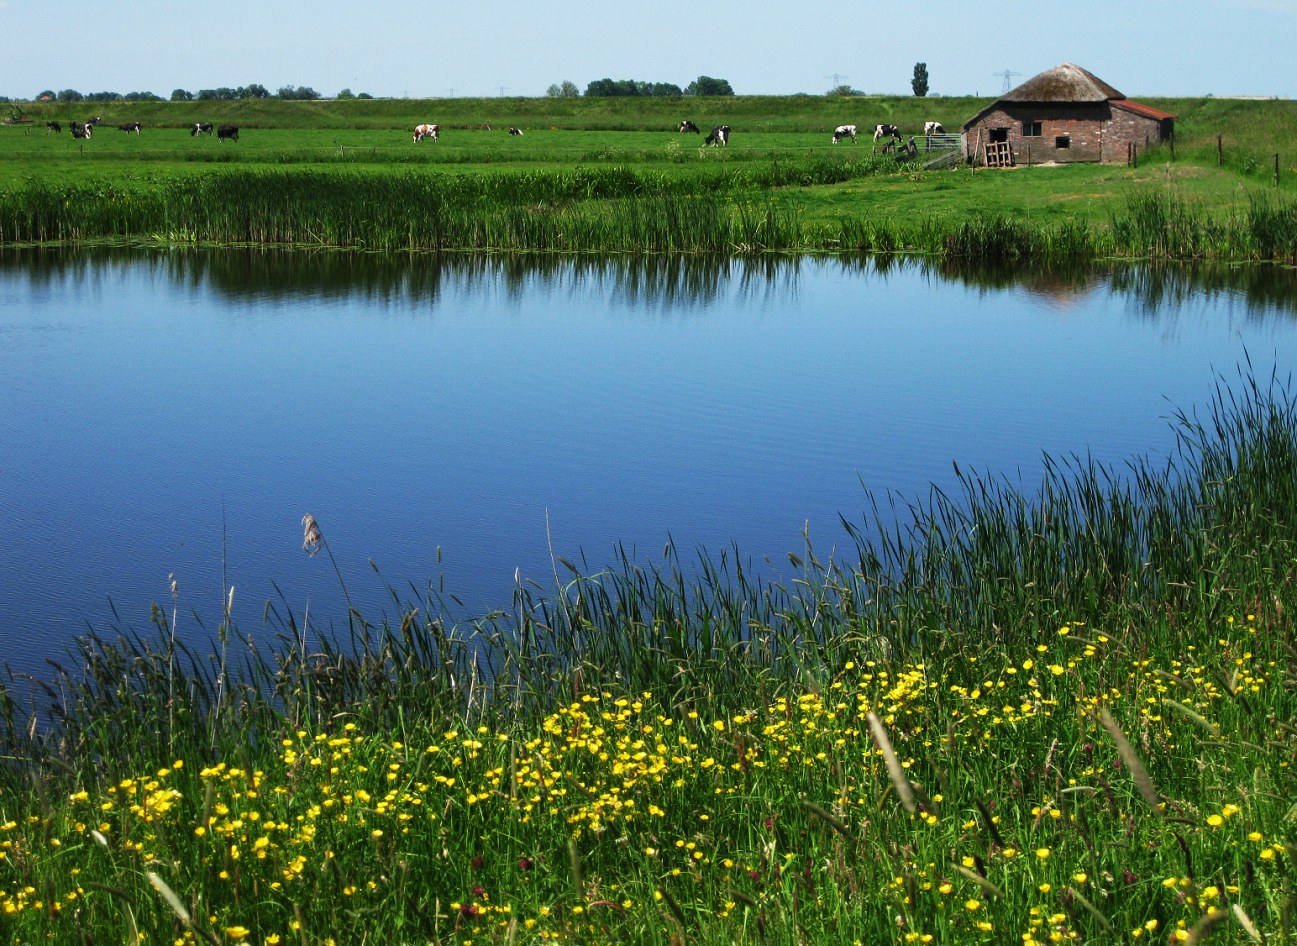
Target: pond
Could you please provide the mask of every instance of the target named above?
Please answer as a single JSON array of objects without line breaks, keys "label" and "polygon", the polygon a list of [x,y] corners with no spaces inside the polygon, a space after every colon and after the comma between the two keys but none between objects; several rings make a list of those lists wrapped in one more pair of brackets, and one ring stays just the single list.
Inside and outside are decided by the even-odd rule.
[{"label": "pond", "polygon": [[[148,631],[153,602],[193,641],[210,641],[229,595],[240,634],[271,633],[265,609],[322,627],[347,625],[342,588],[371,623],[400,614],[397,599],[441,588],[449,610],[468,616],[507,606],[516,580],[553,587],[560,555],[592,573],[618,558],[653,559],[670,543],[683,561],[735,554],[778,577],[808,538],[823,555],[844,538],[840,518],[866,525],[870,493],[915,498],[954,483],[953,463],[1032,488],[1046,455],[1088,454],[1109,464],[1173,449],[1172,414],[1205,403],[1220,376],[1233,380],[1249,359],[1259,376],[1297,364],[1297,273],[1287,269],[1163,270],[1125,266],[1071,273],[954,274],[920,261],[818,259],[605,259],[387,256],[267,251],[49,249],[0,251],[0,662],[36,674],[83,632]],[[317,517],[328,555],[303,552],[302,516]]]}]

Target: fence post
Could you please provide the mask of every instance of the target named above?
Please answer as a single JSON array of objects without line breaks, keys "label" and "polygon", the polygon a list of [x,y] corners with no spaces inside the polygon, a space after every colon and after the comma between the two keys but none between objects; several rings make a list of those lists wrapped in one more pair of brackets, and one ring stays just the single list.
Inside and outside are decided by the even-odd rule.
[{"label": "fence post", "polygon": [[1218,158],[1218,166],[1223,165],[1223,148],[1222,135],[1218,134],[1217,138]]},{"label": "fence post", "polygon": [[1275,188],[1278,188],[1280,175],[1280,156],[1277,152],[1274,156],[1274,184]]},{"label": "fence post", "polygon": [[1132,142],[1131,144],[1132,152],[1132,168],[1138,168],[1138,145]]}]

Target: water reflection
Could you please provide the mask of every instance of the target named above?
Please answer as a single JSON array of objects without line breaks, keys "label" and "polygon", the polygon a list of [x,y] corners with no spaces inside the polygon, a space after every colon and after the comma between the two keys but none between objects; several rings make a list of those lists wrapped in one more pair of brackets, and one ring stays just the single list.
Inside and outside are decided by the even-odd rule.
[{"label": "water reflection", "polygon": [[475,612],[508,602],[516,573],[529,580],[552,573],[556,554],[600,568],[611,549],[734,548],[755,560],[783,561],[809,523],[818,547],[832,545],[841,522],[861,520],[861,487],[911,498],[950,485],[952,462],[1033,482],[1045,453],[1083,452],[1108,463],[1169,446],[1166,404],[1189,408],[1210,389],[1213,372],[1250,353],[1297,364],[1297,281],[1291,268],[1229,267],[966,270],[906,257],[620,257],[372,255],[315,251],[47,247],[0,250],[0,624],[9,636],[0,660],[36,664],[62,644],[49,630],[102,627],[108,614],[141,625],[175,573],[186,614],[219,615],[226,585],[238,585],[240,618],[251,628],[269,599],[326,624],[343,611],[334,574],[301,552],[301,515],[317,515],[362,612],[382,613],[391,600],[376,568],[398,585],[434,577]]},{"label": "water reflection", "polygon": [[770,256],[744,258],[698,255],[655,256],[453,255],[384,254],[252,248],[212,250],[189,248],[76,247],[0,248],[0,273],[18,275],[38,286],[68,279],[91,280],[107,266],[145,267],[153,277],[195,290],[209,289],[233,300],[254,301],[270,297],[362,300],[372,304],[411,303],[436,306],[448,287],[489,281],[508,297],[519,298],[540,285],[576,292],[596,289],[630,305],[650,309],[695,308],[713,298],[722,286],[739,298],[766,301],[796,294],[799,276],[809,265],[838,267],[845,273],[886,278],[904,271],[992,293],[1018,289],[1065,307],[1101,287],[1128,298],[1135,318],[1159,319],[1205,299],[1244,304],[1253,318],[1270,313],[1297,314],[1297,268],[1279,265],[1151,265],[1113,262],[1095,265],[1002,268],[966,266],[902,256],[842,257]]}]

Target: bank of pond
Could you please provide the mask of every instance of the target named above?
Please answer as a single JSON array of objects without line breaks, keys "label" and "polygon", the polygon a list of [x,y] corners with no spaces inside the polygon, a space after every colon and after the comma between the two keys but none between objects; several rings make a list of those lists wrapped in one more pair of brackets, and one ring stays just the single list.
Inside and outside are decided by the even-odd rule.
[{"label": "bank of pond", "polygon": [[846,208],[829,214],[788,199],[788,190],[831,186],[896,172],[894,158],[863,153],[850,157],[809,155],[785,160],[705,163],[684,171],[642,163],[478,170],[443,175],[397,170],[380,174],[342,169],[235,167],[201,175],[162,174],[151,179],[56,182],[36,178],[0,190],[0,245],[97,242],[161,245],[260,245],[339,248],[391,252],[484,251],[755,254],[764,252],[913,253],[975,263],[1081,262],[1107,258],[1294,262],[1297,258],[1297,202],[1286,196],[1260,193],[1223,211],[1212,211],[1176,190],[1131,186],[1106,221],[1033,217],[1006,206],[940,214],[916,213],[883,217]]},{"label": "bank of pond", "polygon": [[[559,558],[548,590],[523,581],[499,610],[464,624],[449,622],[435,592],[392,591],[398,615],[375,624],[351,611],[325,633],[308,615],[266,608],[274,642],[255,642],[225,613],[210,615],[210,649],[178,643],[175,610],[156,606],[147,632],[87,636],[42,679],[8,677],[0,688],[0,920],[15,942],[533,942],[976,942],[1119,938],[1199,942],[1213,929],[1232,928],[1232,940],[1287,942],[1293,937],[1292,832],[1297,705],[1292,564],[1297,547],[1297,404],[1285,378],[1242,370],[1221,378],[1205,411],[1175,414],[1178,448],[1171,460],[1111,468],[1077,457],[1052,461],[1038,494],[963,471],[959,491],[936,492],[878,535],[852,530],[853,548],[803,549],[786,584],[753,577],[736,553],[686,572],[672,548],[648,565],[627,559],[595,574]],[[327,532],[305,518],[305,549],[331,558]]]}]

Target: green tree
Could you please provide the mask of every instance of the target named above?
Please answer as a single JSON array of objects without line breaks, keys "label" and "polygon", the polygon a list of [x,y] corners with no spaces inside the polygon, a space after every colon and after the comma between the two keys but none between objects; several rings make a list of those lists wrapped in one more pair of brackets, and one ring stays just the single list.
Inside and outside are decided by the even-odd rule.
[{"label": "green tree", "polygon": [[57,97],[60,102],[69,103],[82,101],[84,97],[81,93],[73,89],[64,89],[59,92]]},{"label": "green tree", "polygon": [[727,80],[714,78],[702,75],[688,85],[684,91],[684,95],[699,96],[732,96],[736,94]]},{"label": "green tree", "polygon": [[914,67],[913,77],[911,83],[913,94],[917,97],[925,97],[929,89],[929,80],[926,62],[917,62]]},{"label": "green tree", "polygon": [[173,90],[170,96],[170,101],[192,101],[194,98],[194,94],[182,88],[178,88]]},{"label": "green tree", "polygon": [[336,99],[341,100],[348,100],[356,98],[355,94],[351,90],[350,88],[345,88],[337,92]]},{"label": "green tree", "polygon": [[864,94],[859,90],[855,89],[846,84],[841,84],[829,90],[826,95],[830,97],[857,96]]}]

